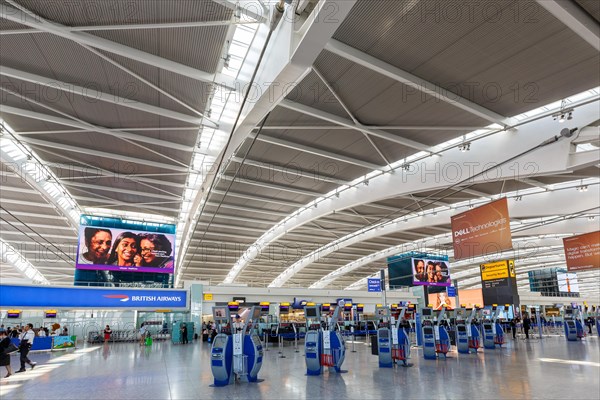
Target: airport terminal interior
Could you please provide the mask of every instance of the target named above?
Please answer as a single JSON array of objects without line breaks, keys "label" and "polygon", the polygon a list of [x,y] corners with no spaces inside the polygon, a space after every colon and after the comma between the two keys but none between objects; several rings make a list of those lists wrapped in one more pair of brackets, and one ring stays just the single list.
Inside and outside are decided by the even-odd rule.
[{"label": "airport terminal interior", "polygon": [[589,0],[0,0],[0,399],[600,399],[600,1]]}]

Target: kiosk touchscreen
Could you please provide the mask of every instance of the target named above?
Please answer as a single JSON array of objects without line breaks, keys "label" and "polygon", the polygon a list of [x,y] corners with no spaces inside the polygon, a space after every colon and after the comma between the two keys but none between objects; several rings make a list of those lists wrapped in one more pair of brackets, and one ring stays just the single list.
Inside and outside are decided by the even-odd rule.
[{"label": "kiosk touchscreen", "polygon": [[570,306],[566,306],[565,309],[564,322],[564,326],[565,336],[568,341],[577,341],[578,338],[577,333],[577,328],[573,310]]}]

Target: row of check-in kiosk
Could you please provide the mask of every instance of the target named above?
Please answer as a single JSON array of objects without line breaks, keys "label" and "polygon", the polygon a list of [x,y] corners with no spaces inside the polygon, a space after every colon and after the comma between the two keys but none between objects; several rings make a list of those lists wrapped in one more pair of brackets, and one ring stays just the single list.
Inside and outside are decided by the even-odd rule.
[{"label": "row of check-in kiosk", "polygon": [[[451,311],[444,309],[437,311],[430,308],[423,308],[414,325],[406,316],[414,314],[414,305],[402,307],[392,315],[388,307],[377,307],[376,314],[379,320],[377,332],[377,351],[380,368],[391,368],[396,365],[409,366],[411,347],[410,330],[416,324],[417,344],[422,345],[424,358],[432,360],[446,357],[453,341],[459,354],[477,353],[481,347],[491,351],[504,344],[504,330],[499,318],[506,310],[506,306],[493,306],[489,314],[484,314],[480,308],[457,308]],[[233,324],[228,309],[214,307],[213,314],[218,332],[212,343],[211,356],[211,367],[214,378],[214,386],[225,386],[238,380],[242,382],[259,382],[258,375],[263,363],[263,349],[257,327],[261,316],[260,307],[252,307],[247,323]],[[343,373],[342,366],[346,356],[346,345],[339,322],[341,307],[335,308],[332,314],[323,314],[319,305],[305,307],[306,328],[304,349],[307,375],[320,375],[327,370],[331,373]],[[586,336],[581,310],[566,305],[564,320],[565,337],[570,341],[578,340]],[[600,333],[600,314],[597,309],[595,325]]]}]

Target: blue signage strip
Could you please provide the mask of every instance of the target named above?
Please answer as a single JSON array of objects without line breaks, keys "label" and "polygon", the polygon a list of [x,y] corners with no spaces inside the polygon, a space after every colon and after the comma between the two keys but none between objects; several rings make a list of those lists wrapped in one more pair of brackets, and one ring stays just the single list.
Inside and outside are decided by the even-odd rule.
[{"label": "blue signage strip", "polygon": [[368,292],[381,292],[381,279],[377,278],[368,278]]},{"label": "blue signage strip", "polygon": [[187,308],[187,291],[183,290],[155,289],[117,289],[113,288],[107,289],[98,288],[34,286],[0,285],[0,307],[57,307],[74,309],[79,308],[136,309],[158,309]]},{"label": "blue signage strip", "polygon": [[452,286],[451,286],[447,288],[447,296],[450,297],[456,297],[456,287]]}]

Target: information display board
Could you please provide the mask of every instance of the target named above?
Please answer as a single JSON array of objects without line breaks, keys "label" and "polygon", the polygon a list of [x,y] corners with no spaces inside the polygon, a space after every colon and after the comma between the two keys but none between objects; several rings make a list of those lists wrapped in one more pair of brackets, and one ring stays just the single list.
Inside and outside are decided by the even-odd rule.
[{"label": "information display board", "polygon": [[567,267],[568,271],[580,271],[600,268],[600,231],[596,231],[563,239],[564,249]]}]

